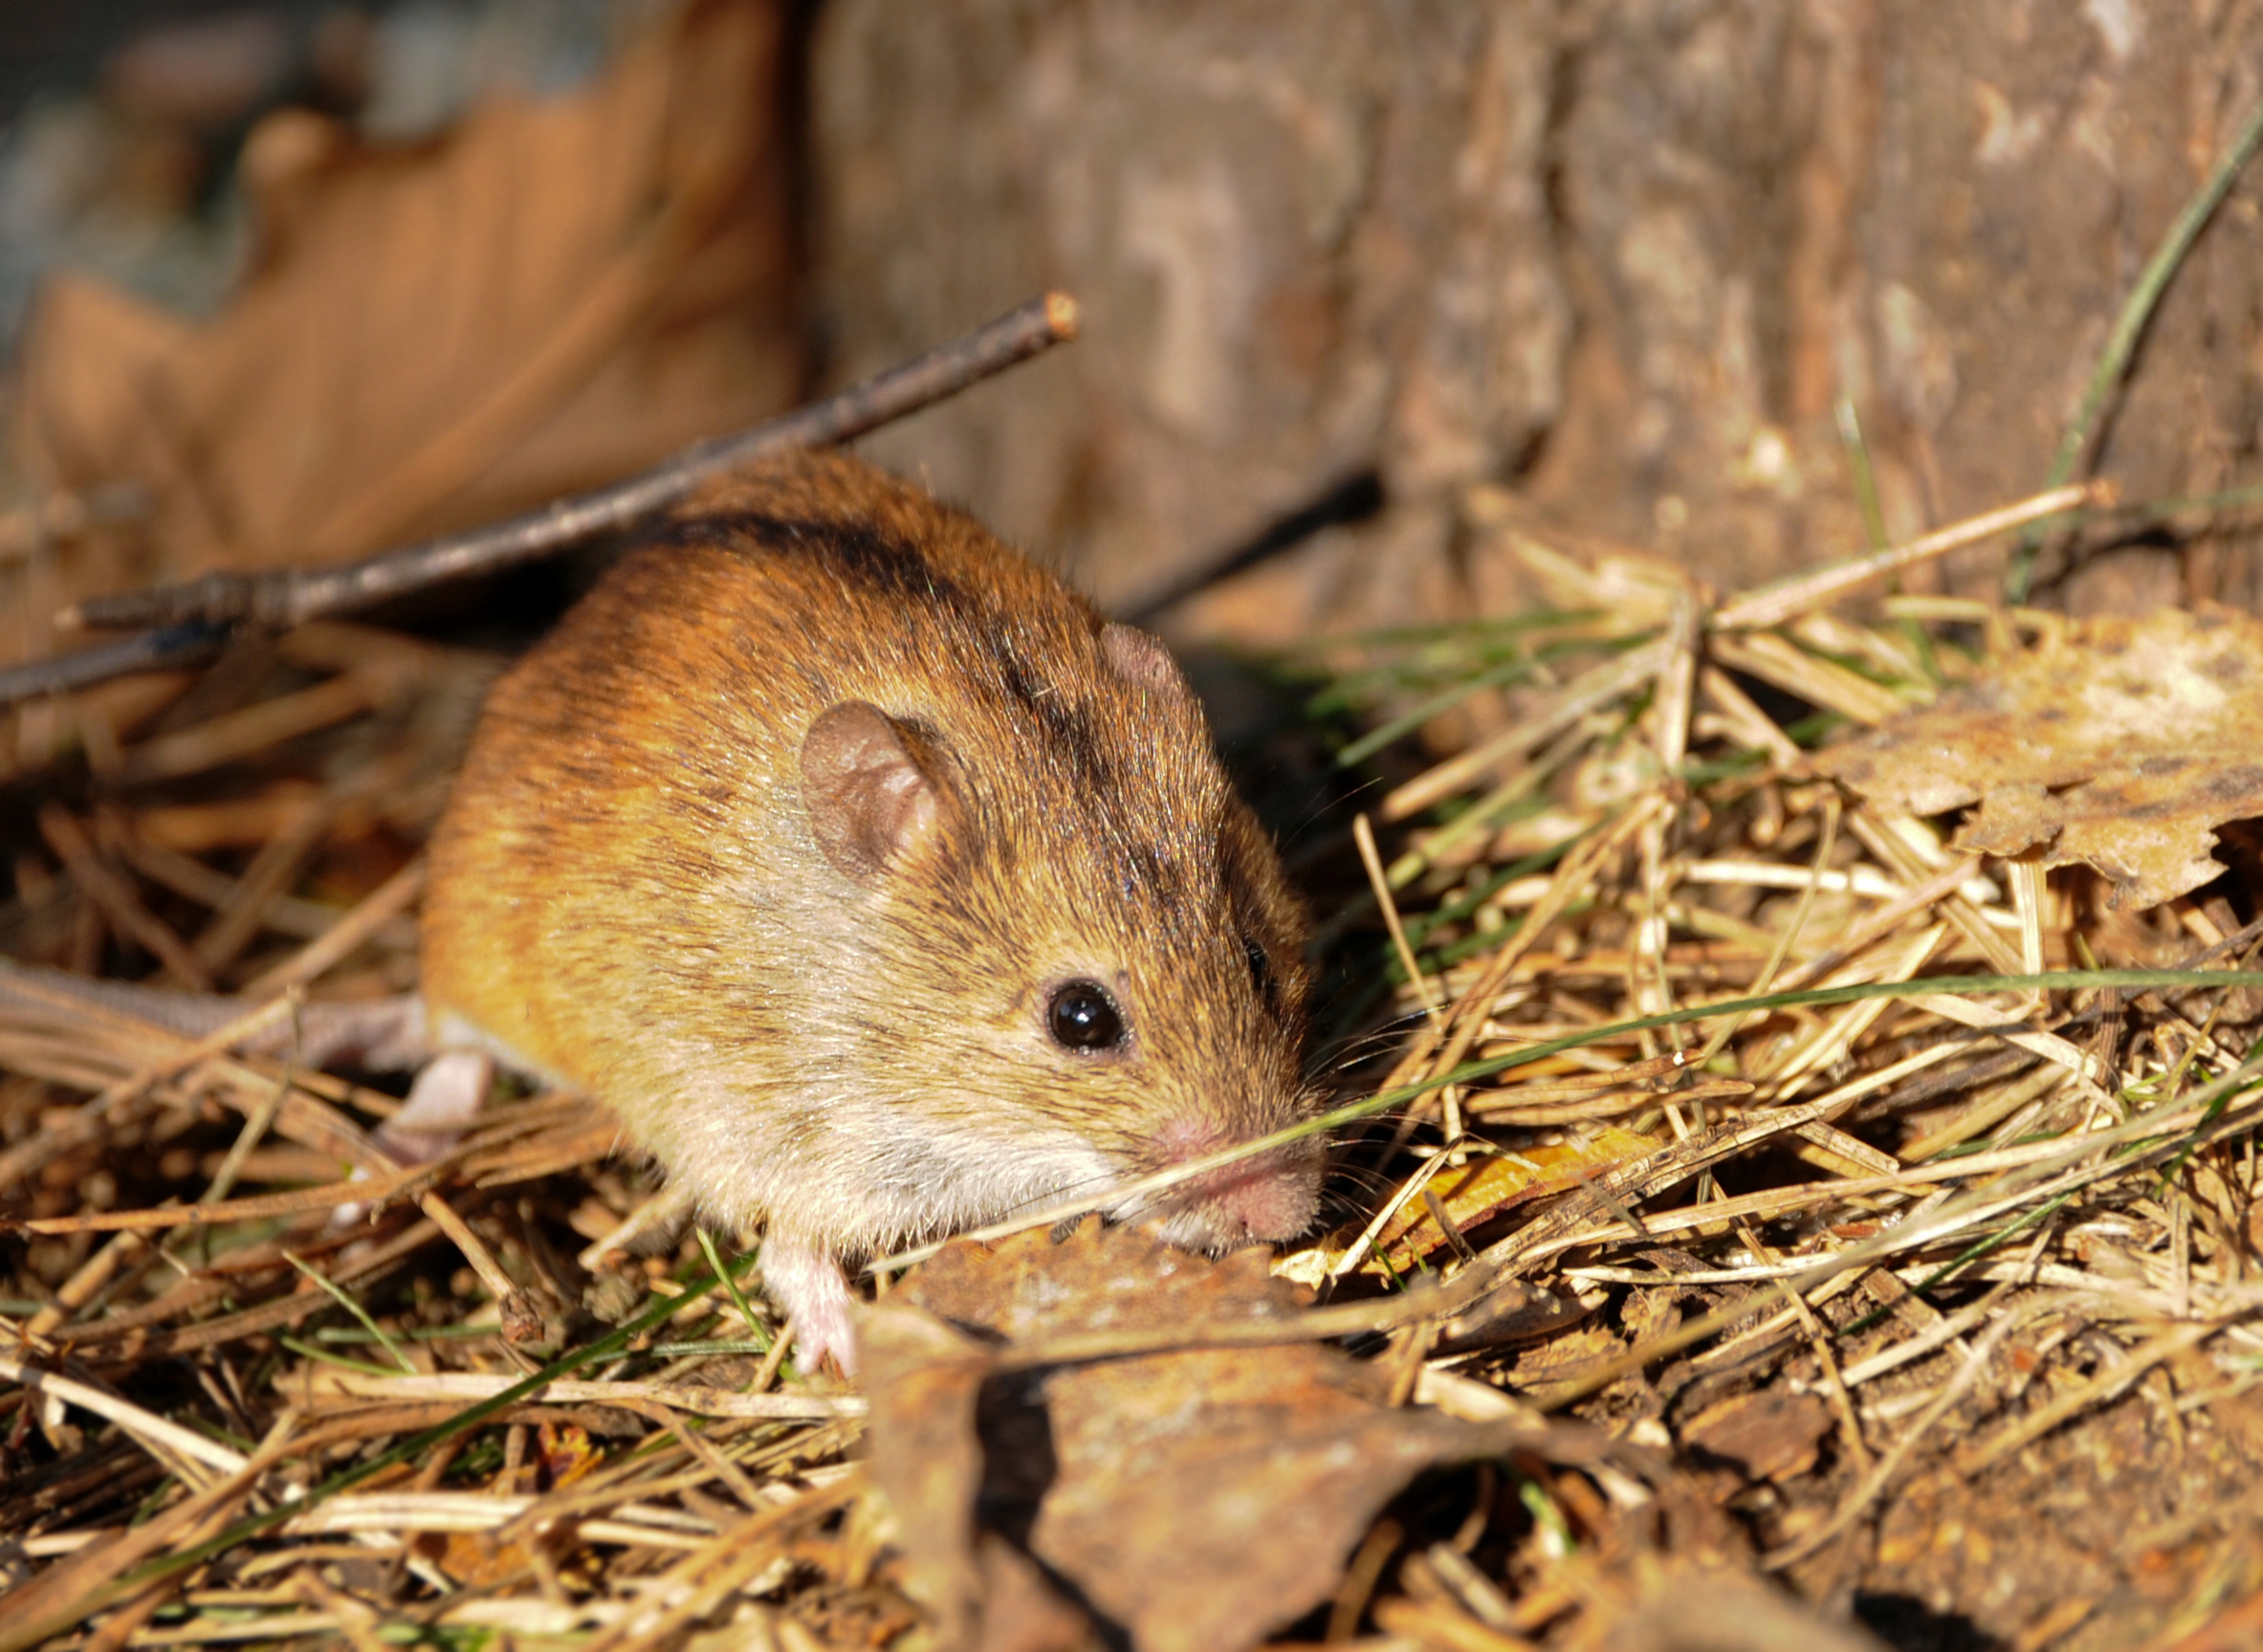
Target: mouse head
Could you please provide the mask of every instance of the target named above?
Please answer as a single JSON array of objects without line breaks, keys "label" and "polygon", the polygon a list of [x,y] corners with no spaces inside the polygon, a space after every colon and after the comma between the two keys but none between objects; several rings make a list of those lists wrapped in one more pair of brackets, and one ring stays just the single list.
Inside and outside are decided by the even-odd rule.
[{"label": "mouse head", "polygon": [[[934,1226],[983,1221],[1205,1157],[1298,1122],[1313,1110],[1299,1069],[1307,991],[1304,924],[1266,835],[1226,782],[1197,698],[1162,644],[1135,628],[1095,621],[1079,606],[1062,626],[972,628],[947,695],[836,700],[813,717],[800,748],[800,784],[810,842],[841,881],[884,1002],[859,993],[856,1016],[891,1022],[891,1036],[837,1042],[860,1070],[844,1089],[880,1097],[870,1128],[889,1144],[876,1157],[959,1207],[930,1212]],[[1320,1177],[1320,1143],[1310,1140],[1212,1170],[1112,1214],[1153,1216],[1175,1241],[1213,1249],[1297,1235],[1312,1222]]]}]

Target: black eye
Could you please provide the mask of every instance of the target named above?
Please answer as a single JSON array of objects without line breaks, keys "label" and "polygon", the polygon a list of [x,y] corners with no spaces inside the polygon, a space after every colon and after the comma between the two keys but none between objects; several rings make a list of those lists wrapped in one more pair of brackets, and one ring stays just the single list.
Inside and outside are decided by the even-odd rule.
[{"label": "black eye", "polygon": [[1122,1016],[1110,997],[1097,982],[1079,979],[1057,989],[1048,1006],[1047,1023],[1052,1038],[1065,1048],[1080,1051],[1099,1051],[1120,1047],[1126,1036]]},{"label": "black eye", "polygon": [[1270,1002],[1273,996],[1274,977],[1267,954],[1260,944],[1245,937],[1243,943],[1254,991],[1261,1000]]}]

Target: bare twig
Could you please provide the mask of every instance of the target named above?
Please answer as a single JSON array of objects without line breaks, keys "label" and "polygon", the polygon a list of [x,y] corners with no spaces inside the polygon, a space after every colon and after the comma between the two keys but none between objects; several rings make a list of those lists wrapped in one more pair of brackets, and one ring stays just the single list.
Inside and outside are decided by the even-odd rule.
[{"label": "bare twig", "polygon": [[188,584],[88,600],[59,615],[60,623],[92,628],[155,627],[140,636],[0,672],[0,705],[86,686],[128,673],[195,663],[217,653],[239,627],[276,631],[317,618],[351,612],[447,580],[506,568],[643,519],[679,501],[714,476],[795,449],[837,445],[939,401],[1074,336],[1078,319],[1074,300],[1058,293],[1031,300],[961,339],[777,420],[697,445],[627,483],[565,499],[494,526],[397,550],[340,568],[215,573]]}]

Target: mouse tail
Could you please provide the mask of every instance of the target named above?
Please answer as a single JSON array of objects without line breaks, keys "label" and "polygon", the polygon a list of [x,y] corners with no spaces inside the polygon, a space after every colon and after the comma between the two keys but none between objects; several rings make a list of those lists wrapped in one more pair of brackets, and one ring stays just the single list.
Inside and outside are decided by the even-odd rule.
[{"label": "mouse tail", "polygon": [[[314,1068],[341,1061],[374,1070],[410,1070],[431,1054],[423,1005],[415,994],[358,1002],[308,1002],[294,1019],[248,1040],[245,1048],[255,1054],[293,1058]],[[43,966],[0,959],[0,1009],[75,1008],[135,1021],[191,1040],[207,1037],[259,1007],[257,1001],[86,977]]]}]

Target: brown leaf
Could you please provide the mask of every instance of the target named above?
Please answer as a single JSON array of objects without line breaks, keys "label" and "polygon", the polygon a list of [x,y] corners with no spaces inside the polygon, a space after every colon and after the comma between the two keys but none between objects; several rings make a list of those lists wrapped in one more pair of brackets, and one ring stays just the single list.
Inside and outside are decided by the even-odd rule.
[{"label": "brown leaf", "polygon": [[1821,1612],[1755,1577],[1732,1571],[1706,1569],[1679,1557],[1642,1563],[1632,1569],[1633,1591],[1594,1591],[1593,1609],[1583,1615],[1565,1643],[1578,1652],[1884,1652],[1883,1644],[1859,1625],[1827,1619]]},{"label": "brown leaf", "polygon": [[[1513,1155],[1473,1156],[1466,1168],[1439,1174],[1429,1185],[1456,1226],[1465,1232],[1492,1220],[1513,1206],[1579,1186],[1619,1165],[1653,1154],[1665,1144],[1660,1137],[1605,1124],[1564,1141],[1522,1147]],[[1399,1273],[1447,1248],[1450,1243],[1424,1201],[1410,1201],[1381,1235],[1378,1247],[1390,1258],[1391,1272]],[[1361,1271],[1380,1274],[1387,1270],[1372,1256]]]},{"label": "brown leaf", "polygon": [[80,492],[130,481],[147,490],[156,565],[75,570],[58,581],[57,600],[77,598],[96,582],[185,577],[211,568],[337,562],[418,535],[470,525],[630,473],[694,438],[750,422],[789,403],[800,376],[787,296],[788,216],[776,96],[780,25],[773,0],[703,0],[678,8],[626,49],[609,73],[577,96],[544,102],[494,96],[441,141],[400,147],[362,143],[338,124],[297,110],[273,116],[253,132],[243,162],[261,241],[238,293],[215,320],[192,325],[83,276],[52,282],[27,330],[9,414],[12,454],[35,487]]},{"label": "brown leaf", "polygon": [[[1063,1245],[1028,1234],[991,1250],[955,1244],[860,1323],[861,1352],[872,1400],[873,1473],[896,1505],[918,1582],[951,1623],[983,1623],[961,1643],[991,1645],[963,1511],[978,1506],[992,1531],[1013,1538],[1145,1651],[1244,1646],[1329,1597],[1348,1555],[1381,1507],[1423,1468],[1520,1447],[1593,1453],[1593,1442],[1571,1429],[1464,1423],[1433,1411],[1389,1409],[1385,1374],[1327,1345],[1197,1349],[1028,1372],[989,1367],[970,1406],[967,1361],[979,1343],[1078,1333],[1183,1328],[1193,1336],[1205,1322],[1279,1319],[1305,1305],[1303,1290],[1269,1277],[1263,1254],[1242,1251],[1215,1263],[1170,1249],[1148,1233],[1088,1223]],[[981,1470],[970,1472],[959,1430],[973,1424]]]},{"label": "brown leaf", "polygon": [[2152,907],[2208,882],[2225,869],[2208,853],[2220,824],[2263,815],[2263,620],[2205,605],[2195,613],[2165,609],[2139,620],[2112,617],[2070,622],[1982,681],[1949,693],[1929,708],[1897,716],[1873,732],[1816,755],[1815,767],[1890,810],[1924,816],[1978,803],[1955,841],[1958,848],[2005,857],[2039,853],[2045,867],[2089,864],[2114,882],[2109,906],[2125,911]]},{"label": "brown leaf", "polygon": [[1830,1411],[1820,1399],[1777,1388],[1767,1388],[1733,1396],[1706,1408],[1679,1430],[1681,1444],[1731,1464],[1752,1480],[1782,1480],[1795,1477],[1813,1465],[1820,1442],[1833,1426]]}]

